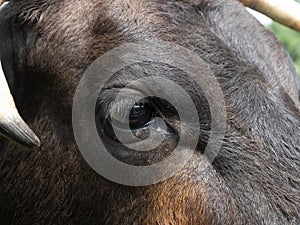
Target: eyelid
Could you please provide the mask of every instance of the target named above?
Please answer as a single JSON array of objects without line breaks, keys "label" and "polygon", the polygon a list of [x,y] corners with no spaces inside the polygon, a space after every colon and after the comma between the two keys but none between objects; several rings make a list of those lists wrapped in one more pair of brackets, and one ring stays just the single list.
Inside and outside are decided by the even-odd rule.
[{"label": "eyelid", "polygon": [[[142,97],[145,96],[139,91],[134,89],[124,88],[119,87],[117,88],[107,88],[103,90],[99,96],[97,103],[97,106],[96,106],[98,110],[97,114],[101,113],[104,117],[105,119],[109,119],[110,116],[117,113],[126,116],[126,113],[129,113],[128,109],[133,107],[136,103],[146,103],[150,105],[152,108],[152,106],[156,108],[152,102]],[[120,93],[121,89],[123,94],[125,95],[121,95]]]},{"label": "eyelid", "polygon": [[[138,102],[131,98],[127,98],[129,99],[123,99],[120,101],[114,101],[109,105],[107,113],[107,117],[113,115],[117,114],[118,115],[122,115],[125,117],[126,117],[129,112],[128,109],[133,107],[136,103],[148,104],[151,105],[148,100],[144,99],[143,99],[139,101]],[[125,119],[127,118],[123,118]]]}]

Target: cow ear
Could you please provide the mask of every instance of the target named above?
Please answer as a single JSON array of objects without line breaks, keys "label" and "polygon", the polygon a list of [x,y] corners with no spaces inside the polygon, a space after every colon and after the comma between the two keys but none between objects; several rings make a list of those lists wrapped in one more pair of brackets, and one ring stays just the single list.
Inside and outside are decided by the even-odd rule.
[{"label": "cow ear", "polygon": [[272,32],[268,30],[250,14],[242,4],[237,1],[227,0],[229,1],[223,1],[216,7],[212,10],[208,10],[204,12],[206,18],[212,26],[211,27],[212,31],[228,46],[240,61],[258,69],[264,77],[265,80],[274,86],[281,86],[294,102],[296,106],[300,106],[299,98],[300,88],[300,83],[292,60],[280,42],[276,38]]},{"label": "cow ear", "polygon": [[23,88],[22,83],[24,84],[24,76],[22,74],[24,62],[22,60],[22,51],[24,51],[25,41],[25,36],[20,29],[18,29],[8,16],[7,10],[0,9],[0,31],[1,29],[0,38],[0,103],[0,134],[23,145],[30,147],[39,146],[40,142],[36,135],[34,133],[26,124],[20,116],[15,105],[13,95],[21,94]]}]

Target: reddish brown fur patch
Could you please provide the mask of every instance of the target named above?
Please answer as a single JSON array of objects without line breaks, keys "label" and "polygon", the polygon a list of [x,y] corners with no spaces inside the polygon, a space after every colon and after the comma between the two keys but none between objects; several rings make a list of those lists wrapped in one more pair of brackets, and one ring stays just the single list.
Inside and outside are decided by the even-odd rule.
[{"label": "reddish brown fur patch", "polygon": [[151,191],[150,196],[150,201],[148,207],[146,224],[162,224],[160,225],[169,224],[200,224],[205,225],[212,224],[213,216],[207,209],[208,203],[205,198],[203,194],[203,189],[202,184],[195,188],[195,184],[184,183],[180,184],[169,181],[159,185],[158,186],[156,191]]}]

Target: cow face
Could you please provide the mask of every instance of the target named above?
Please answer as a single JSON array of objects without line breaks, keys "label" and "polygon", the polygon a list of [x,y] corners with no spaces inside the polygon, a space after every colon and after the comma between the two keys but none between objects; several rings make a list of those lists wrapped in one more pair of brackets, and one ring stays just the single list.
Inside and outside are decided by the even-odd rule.
[{"label": "cow face", "polygon": [[[274,36],[254,19],[239,2],[218,0],[193,1],[119,0],[98,1],[64,0],[30,0],[26,1],[12,0],[0,9],[0,50],[2,66],[18,109],[24,119],[40,138],[40,148],[30,150],[7,141],[1,140],[0,163],[0,219],[5,224],[69,224],[281,224],[296,224],[300,222],[299,139],[300,126],[299,103],[300,85],[290,58]],[[101,92],[95,108],[97,126],[100,136],[114,157],[127,163],[139,166],[157,162],[168,157],[178,141],[180,119],[174,107],[162,99],[151,98],[137,106],[131,128],[141,134],[158,110],[169,122],[165,142],[150,153],[137,154],[121,146],[116,139],[109,123],[112,119],[109,114],[108,106],[114,103],[114,95],[131,80],[155,74],[172,80],[186,90],[196,106],[200,123],[197,129],[202,131],[192,157],[186,165],[172,177],[159,183],[142,187],[126,186],[109,181],[98,174],[85,162],[76,144],[72,127],[72,103],[77,86],[84,73],[97,58],[115,48],[127,43],[135,43],[143,41],[166,42],[175,44],[189,50],[198,57],[202,70],[214,76],[222,90],[226,112],[227,125],[220,150],[213,162],[203,170],[199,170],[204,162],[203,153],[208,141],[213,117],[202,87],[196,86],[202,76],[190,81],[186,74],[174,65],[146,62],[133,64],[115,73]],[[17,126],[5,128],[1,132],[28,146],[38,145],[39,141],[18,115],[13,113],[18,120]],[[21,127],[24,133],[13,138],[15,128]],[[9,88],[3,84],[6,95],[10,97]]]}]

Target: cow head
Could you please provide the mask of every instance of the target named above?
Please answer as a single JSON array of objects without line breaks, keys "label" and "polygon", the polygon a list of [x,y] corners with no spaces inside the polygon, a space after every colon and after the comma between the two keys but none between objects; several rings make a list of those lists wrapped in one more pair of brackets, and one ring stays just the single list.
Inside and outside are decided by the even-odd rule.
[{"label": "cow head", "polygon": [[[0,164],[0,218],[4,223],[27,224],[67,223],[74,224],[285,224],[297,224],[300,220],[300,180],[299,134],[300,130],[299,100],[300,86],[292,61],[276,38],[253,18],[237,0],[174,0],[170,1],[146,0],[25,0],[12,0],[2,7],[0,13],[0,52],[2,67],[0,77],[1,99],[0,114],[0,132],[6,136],[29,147],[41,145],[38,149],[28,150],[19,145],[1,139]],[[152,152],[145,154],[136,154],[120,145],[106,119],[110,118],[108,107],[113,102],[115,94],[131,80],[154,74],[171,79],[185,89],[195,104],[200,122],[198,129],[202,131],[193,156],[183,169],[167,180],[145,187],[133,187],[120,185],[105,179],[92,170],[80,155],[72,131],[72,104],[76,88],[83,74],[96,59],[116,47],[142,41],[163,41],[183,47],[199,57],[202,70],[214,76],[223,92],[226,109],[227,126],[220,150],[213,162],[203,170],[199,170],[203,162],[203,151],[207,144],[213,118],[203,91],[178,68],[166,64],[145,62],[130,65],[114,74],[100,94],[96,107],[99,134],[109,148],[112,155],[125,162],[139,166],[149,164],[167,157],[178,141],[180,118],[170,104],[160,99],[150,99],[140,105],[130,126],[137,132],[142,132],[157,110],[168,122],[166,141]],[[14,97],[19,112],[40,139],[28,127],[18,114],[10,92]]]}]

